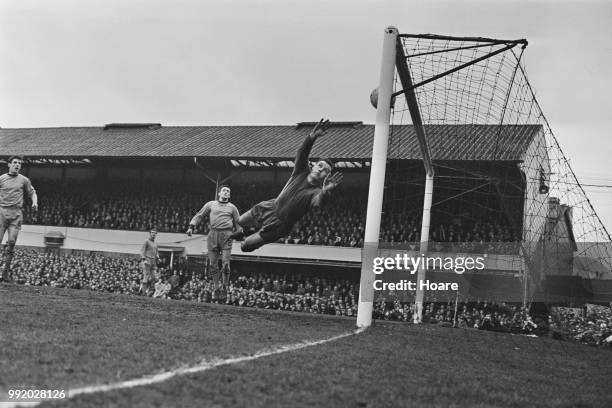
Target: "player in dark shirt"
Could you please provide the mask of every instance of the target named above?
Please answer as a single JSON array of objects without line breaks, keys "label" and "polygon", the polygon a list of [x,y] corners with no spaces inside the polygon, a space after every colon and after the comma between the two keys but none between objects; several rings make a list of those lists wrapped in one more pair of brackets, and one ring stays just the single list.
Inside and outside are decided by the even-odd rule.
[{"label": "player in dark shirt", "polygon": [[[323,206],[327,200],[332,190],[342,182],[342,174],[338,172],[332,174],[332,163],[327,160],[321,160],[317,162],[310,168],[309,163],[309,155],[315,141],[320,137],[324,135],[329,126],[329,120],[321,120],[305,139],[297,154],[293,171],[290,178],[276,199],[260,202],[240,217],[239,224],[244,227],[253,226],[260,228],[257,232],[247,237],[241,245],[242,252],[250,252],[268,243],[274,242],[289,233],[296,222],[302,218],[311,208]],[[238,239],[242,237],[239,231],[232,236]]]}]

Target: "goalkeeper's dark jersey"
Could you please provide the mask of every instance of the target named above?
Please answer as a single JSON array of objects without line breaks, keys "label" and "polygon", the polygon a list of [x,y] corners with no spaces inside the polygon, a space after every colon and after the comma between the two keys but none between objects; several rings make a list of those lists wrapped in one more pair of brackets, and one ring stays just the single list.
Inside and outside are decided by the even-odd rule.
[{"label": "goalkeeper's dark jersey", "polygon": [[313,207],[323,205],[326,199],[329,194],[324,192],[320,185],[313,185],[308,182],[308,175],[310,171],[308,158],[314,142],[310,137],[306,137],[296,156],[295,166],[290,178],[287,182],[275,201],[275,210],[277,217],[292,225],[300,219]]}]

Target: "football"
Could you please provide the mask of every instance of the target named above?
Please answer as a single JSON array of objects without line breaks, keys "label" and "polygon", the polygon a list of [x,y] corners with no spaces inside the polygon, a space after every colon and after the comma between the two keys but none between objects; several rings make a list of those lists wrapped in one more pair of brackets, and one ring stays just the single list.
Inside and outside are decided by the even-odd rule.
[{"label": "football", "polygon": [[[377,108],[378,100],[378,88],[374,88],[376,89],[373,89],[370,95],[370,101],[373,107],[376,108]],[[392,96],[391,101],[391,108],[393,108],[395,103],[395,96]]]}]

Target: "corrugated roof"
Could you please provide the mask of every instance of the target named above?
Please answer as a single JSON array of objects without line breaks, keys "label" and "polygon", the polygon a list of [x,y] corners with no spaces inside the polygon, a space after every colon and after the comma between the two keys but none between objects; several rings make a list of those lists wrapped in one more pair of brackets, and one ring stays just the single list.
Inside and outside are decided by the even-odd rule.
[{"label": "corrugated roof", "polygon": [[[310,128],[291,126],[185,126],[187,127],[115,128],[105,130],[101,127],[26,128],[0,129],[0,155],[20,154],[30,158],[103,157],[211,157],[264,159],[268,158],[291,159]],[[530,143],[542,128],[538,125],[507,126],[485,125],[433,125],[425,127],[433,160],[520,160]],[[368,160],[371,156],[372,142],[374,131],[373,124],[354,127],[331,127],[325,136],[318,140],[313,150],[312,157],[328,157],[333,159]],[[420,152],[414,129],[411,125],[393,126],[390,138],[389,159],[420,159]]]}]

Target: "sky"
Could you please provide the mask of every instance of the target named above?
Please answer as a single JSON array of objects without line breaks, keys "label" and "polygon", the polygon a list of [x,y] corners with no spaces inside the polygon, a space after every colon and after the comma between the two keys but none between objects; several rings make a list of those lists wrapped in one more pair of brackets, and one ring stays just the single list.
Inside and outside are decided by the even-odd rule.
[{"label": "sky", "polygon": [[[612,154],[611,119],[607,111],[612,88],[612,2],[605,0],[496,0],[209,0],[0,0],[0,128],[77,126],[99,126],[115,122],[155,122],[168,126],[288,124],[328,117],[333,120],[374,122],[375,110],[369,105],[369,93],[377,86],[384,27],[395,26],[403,33],[427,33],[512,39],[525,38],[530,42],[523,57],[527,73],[543,112],[581,183],[612,186],[612,172],[607,165]],[[584,187],[607,228],[612,232],[612,188]]]}]

